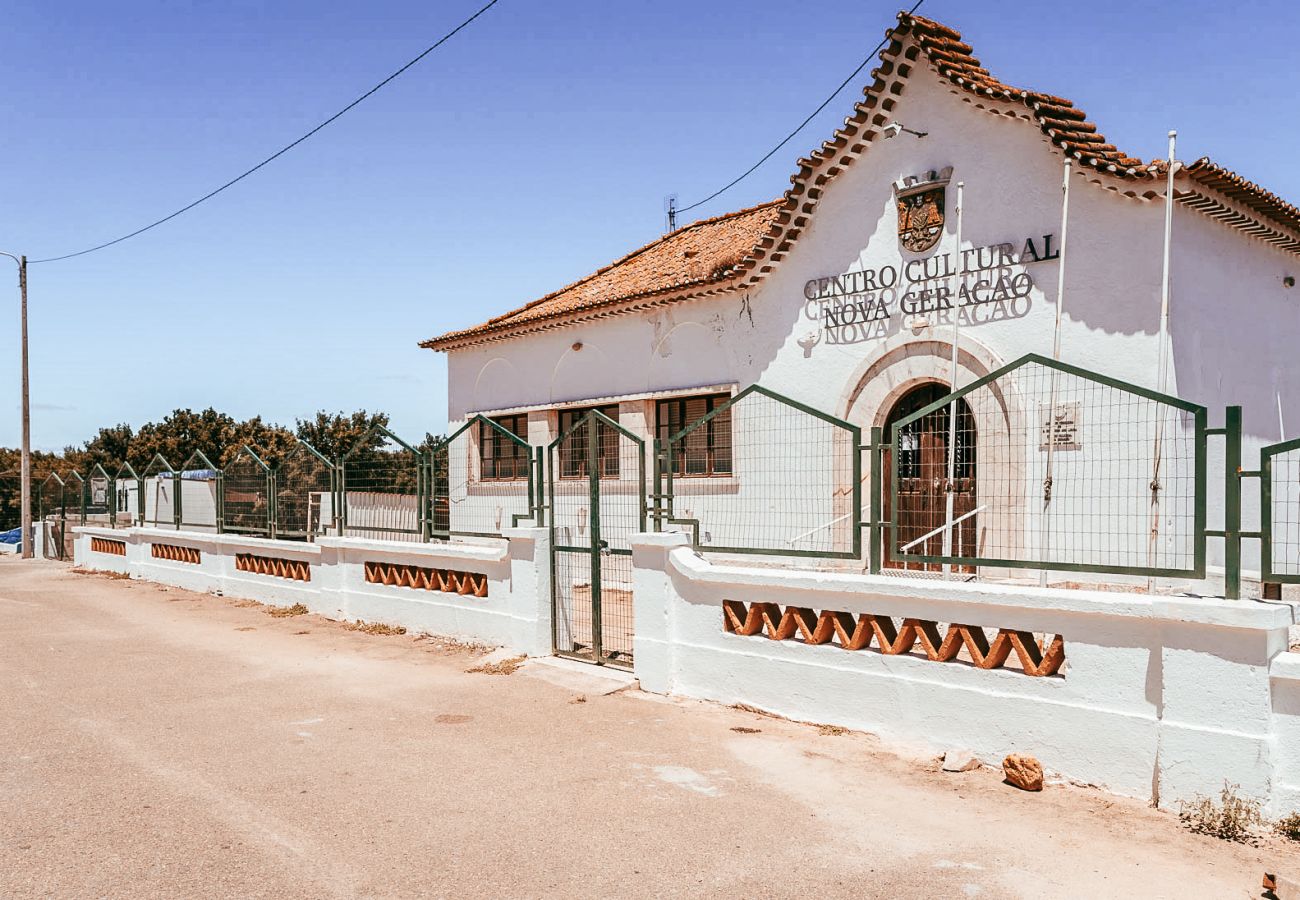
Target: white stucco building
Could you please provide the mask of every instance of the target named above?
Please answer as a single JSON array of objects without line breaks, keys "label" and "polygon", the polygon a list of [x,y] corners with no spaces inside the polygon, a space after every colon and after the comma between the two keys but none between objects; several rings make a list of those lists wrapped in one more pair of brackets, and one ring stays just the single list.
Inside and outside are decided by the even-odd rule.
[{"label": "white stucco building", "polygon": [[[448,355],[451,420],[483,414],[539,447],[552,443],[583,409],[598,408],[649,446],[754,383],[862,428],[864,436],[944,394],[952,380],[952,309],[960,315],[956,381],[965,386],[1029,353],[1053,355],[1061,279],[1065,300],[1059,333],[1061,361],[1152,390],[1160,387],[1162,267],[1167,165],[1131,158],[1110,144],[1069,100],[1004,84],[985,70],[956,31],[922,17],[900,14],[871,83],[841,129],[797,166],[788,192],[770,203],[687,225],[554,293],[484,322],[422,343]],[[1300,338],[1300,210],[1205,158],[1175,167],[1170,276],[1169,363],[1163,391],[1207,408],[1210,427],[1221,426],[1226,405],[1244,406],[1245,467],[1252,468],[1259,446],[1294,436],[1300,425],[1300,367],[1288,363]],[[1106,512],[1130,514],[1131,546],[1116,551],[1096,537],[1078,560],[1139,555],[1144,485],[1161,478],[1165,505],[1160,540],[1170,568],[1179,568],[1193,540],[1194,416],[1169,416],[1162,473],[1153,477],[1149,449],[1135,455],[1121,477],[1100,464],[1130,443],[1149,445],[1150,413],[1128,420],[1116,400],[1082,397],[1082,420],[1055,452],[1061,511],[1056,527],[1031,518],[1044,464],[1031,438],[1018,448],[992,446],[987,414],[972,395],[968,461],[957,463],[958,512],[976,510],[952,540],[977,542],[985,556],[1025,551],[1052,527],[1088,528],[1113,538]],[[763,451],[743,446],[753,436],[739,416],[718,425],[696,461],[679,463],[677,508],[708,506],[682,496],[746,492],[745,453],[752,468]],[[512,456],[472,443],[452,470],[464,469],[466,489],[504,496],[524,470]],[[785,543],[831,541],[848,501],[826,499],[790,528]],[[765,478],[786,470],[790,491],[849,484],[850,470],[808,476],[798,453],[780,466],[768,460]],[[1001,402],[1002,426],[1032,437],[1041,431],[1043,396]],[[1222,519],[1222,444],[1209,440],[1207,528]],[[1071,161],[1066,267],[1060,280],[1064,161]],[[1067,497],[1062,472],[1073,464],[1090,486]],[[1102,497],[1122,477],[1141,483],[1134,497]],[[863,463],[861,504],[888,484],[870,485]],[[627,460],[611,468],[609,484],[628,479]],[[1258,512],[1250,489],[1245,493],[1245,528]],[[1222,562],[1222,546],[1209,541],[1209,571]],[[995,510],[993,492],[1024,495]],[[765,527],[761,496],[750,513],[756,527]],[[1025,486],[1008,488],[1009,472],[1024,472]],[[950,481],[927,488],[941,504]],[[577,461],[556,479],[587,472]]]}]

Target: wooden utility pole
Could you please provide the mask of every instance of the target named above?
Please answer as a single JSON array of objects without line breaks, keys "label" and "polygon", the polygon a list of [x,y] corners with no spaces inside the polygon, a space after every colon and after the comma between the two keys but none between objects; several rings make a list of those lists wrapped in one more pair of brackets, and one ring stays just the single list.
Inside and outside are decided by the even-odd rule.
[{"label": "wooden utility pole", "polygon": [[8,256],[18,264],[20,294],[21,390],[22,441],[21,448],[21,553],[23,559],[33,558],[33,536],[31,506],[30,402],[28,338],[27,289],[27,256],[0,251],[0,255]]},{"label": "wooden utility pole", "polygon": [[27,291],[27,258],[24,254],[18,259],[21,314],[22,443],[21,448],[21,558],[30,559],[33,555],[33,536],[31,498],[30,398],[29,369]]}]

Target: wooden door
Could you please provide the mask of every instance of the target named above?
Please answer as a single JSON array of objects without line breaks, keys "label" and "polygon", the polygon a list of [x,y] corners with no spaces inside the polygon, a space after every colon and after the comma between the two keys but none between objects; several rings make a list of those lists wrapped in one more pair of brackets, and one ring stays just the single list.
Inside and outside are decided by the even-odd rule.
[{"label": "wooden door", "polygon": [[[906,559],[907,555],[936,556],[943,553],[943,526],[947,520],[948,478],[949,406],[945,406],[905,425],[898,438],[898,526],[892,535],[887,534],[883,562],[886,567],[925,571],[940,571],[943,564]],[[964,400],[957,401],[955,476],[951,485],[954,520],[976,508],[975,452],[976,440],[974,421]],[[887,420],[885,432],[888,441],[895,423],[948,394],[948,387],[940,383],[927,383],[911,390],[896,403]],[[952,530],[951,556],[975,556],[977,535],[975,515],[959,522]],[[884,454],[883,504],[886,521],[893,515],[894,495],[892,487],[894,448]],[[905,553],[902,549],[931,534]],[[959,566],[958,571],[974,571],[972,566]]]}]

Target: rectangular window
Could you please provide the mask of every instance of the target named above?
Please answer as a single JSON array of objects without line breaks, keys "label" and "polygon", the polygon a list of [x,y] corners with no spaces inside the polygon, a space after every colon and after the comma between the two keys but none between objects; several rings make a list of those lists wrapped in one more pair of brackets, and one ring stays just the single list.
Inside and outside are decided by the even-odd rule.
[{"label": "rectangular window", "polygon": [[484,422],[479,422],[480,479],[486,481],[522,480],[528,478],[529,450],[526,444],[527,438],[527,416],[523,414],[496,417],[491,420],[526,443],[522,444],[512,440]]},{"label": "rectangular window", "polygon": [[[560,448],[560,478],[585,478],[588,474],[588,442],[587,429],[581,426],[566,437]],[[599,478],[618,478],[620,473],[619,460],[620,441],[618,432],[603,422],[597,422],[597,451]],[[593,409],[615,422],[619,421],[619,409],[617,403],[603,406],[559,410],[559,432],[562,436],[571,431]]]},{"label": "rectangular window", "polygon": [[[731,420],[731,408],[716,415],[672,445],[672,463],[674,477],[730,476],[733,472]],[[724,405],[731,399],[727,393],[661,400],[656,403],[656,423],[658,438],[664,446],[684,430]]]}]

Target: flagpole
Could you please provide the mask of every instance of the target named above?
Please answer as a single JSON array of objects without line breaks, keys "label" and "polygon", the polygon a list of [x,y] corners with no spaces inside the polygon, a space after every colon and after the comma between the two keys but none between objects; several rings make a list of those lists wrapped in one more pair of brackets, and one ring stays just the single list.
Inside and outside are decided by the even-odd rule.
[{"label": "flagpole", "polygon": [[[1169,360],[1169,323],[1172,227],[1174,196],[1174,179],[1176,168],[1176,131],[1171,129],[1168,133],[1168,147],[1162,259],[1161,304],[1157,346],[1158,359],[1157,378],[1157,391],[1162,394],[1167,392]],[[1152,515],[1148,546],[1148,566],[1154,567],[1159,537],[1160,521],[1160,479],[1164,418],[1157,406],[1152,478],[1150,482]],[[1153,589],[1155,580],[1148,578],[1148,592]]]},{"label": "flagpole", "polygon": [[[962,246],[964,181],[957,183],[956,214],[956,241],[955,264],[957,288],[953,295],[950,377],[950,390],[955,393],[958,388],[960,320],[960,290],[962,283]],[[951,556],[953,537],[952,533],[955,497],[955,491],[958,405],[960,401],[954,397],[948,412],[946,501],[946,514],[942,545],[944,557]],[[951,563],[944,563],[944,575],[951,573]]]},{"label": "flagpole", "polygon": [[[1068,221],[1071,167],[1072,161],[1066,157],[1063,168],[1061,226],[1053,347],[1053,360],[1059,363],[1061,352],[1061,336],[1065,298],[1066,257],[1068,245]],[[1051,373],[1048,417],[1046,421],[1046,437],[1047,451],[1045,477],[1043,483],[1043,503],[1040,542],[1045,564],[1050,551],[1050,516],[1053,476],[1053,458],[1055,439],[1055,418],[1057,379],[1058,372],[1054,368]],[[1047,571],[1045,567],[1040,572],[1040,584],[1044,586],[1047,582]]]}]

